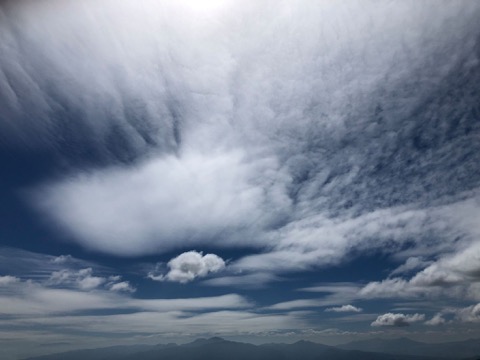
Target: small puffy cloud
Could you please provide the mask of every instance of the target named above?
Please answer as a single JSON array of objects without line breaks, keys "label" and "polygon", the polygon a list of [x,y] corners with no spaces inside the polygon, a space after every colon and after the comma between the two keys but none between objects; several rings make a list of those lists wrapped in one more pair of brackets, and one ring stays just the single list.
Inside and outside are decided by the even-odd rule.
[{"label": "small puffy cloud", "polygon": [[441,325],[446,323],[446,321],[444,317],[443,317],[441,313],[437,313],[429,320],[424,323],[427,325],[432,326],[436,326]]},{"label": "small puffy cloud", "polygon": [[86,268],[78,271],[74,271],[69,269],[65,269],[53,272],[47,282],[47,284],[54,285],[67,285],[72,286],[78,288],[82,290],[91,290],[96,288],[105,283],[106,279],[102,277],[93,276],[93,272],[92,268]]},{"label": "small puffy cloud", "polygon": [[418,313],[411,315],[407,315],[399,313],[395,314],[396,313],[387,313],[377,317],[375,321],[371,323],[371,326],[386,326],[401,327],[408,326],[412,323],[422,321],[424,320],[425,316],[424,314],[418,314]]},{"label": "small puffy cloud", "polygon": [[476,323],[480,322],[480,303],[465,308],[459,309],[454,311],[456,315],[456,319],[462,322],[472,323],[472,322]]},{"label": "small puffy cloud", "polygon": [[362,309],[349,304],[348,305],[344,305],[339,307],[333,307],[325,309],[326,312],[362,312]]},{"label": "small puffy cloud", "polygon": [[52,262],[56,264],[62,264],[73,260],[73,257],[70,255],[61,255],[52,259]]},{"label": "small puffy cloud", "polygon": [[211,273],[217,272],[225,268],[225,261],[220,257],[214,254],[209,254],[203,255],[203,252],[192,251],[188,251],[170,260],[167,265],[170,269],[167,274],[158,274],[155,272],[150,272],[148,275],[149,278],[156,281],[168,281],[186,283],[191,281],[198,277],[203,277]]},{"label": "small puffy cloud", "polygon": [[105,278],[90,276],[85,277],[85,278],[78,280],[78,287],[83,290],[90,290],[94,289],[98,287],[105,282]]},{"label": "small puffy cloud", "polygon": [[123,292],[128,292],[132,293],[136,291],[136,289],[130,285],[131,284],[127,281],[122,281],[124,282],[115,283],[110,286],[110,290],[112,291]]},{"label": "small puffy cloud", "polygon": [[20,281],[20,279],[16,277],[8,275],[4,276],[0,276],[0,286],[6,286],[16,282]]}]

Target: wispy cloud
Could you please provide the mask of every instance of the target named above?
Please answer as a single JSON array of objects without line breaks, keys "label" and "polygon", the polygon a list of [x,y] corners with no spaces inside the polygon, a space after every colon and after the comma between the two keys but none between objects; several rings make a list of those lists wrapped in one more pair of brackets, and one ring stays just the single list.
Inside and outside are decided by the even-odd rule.
[{"label": "wispy cloud", "polygon": [[350,312],[361,312],[364,310],[360,308],[349,304],[347,305],[343,305],[339,307],[333,307],[325,309],[326,312],[335,312],[339,313]]},{"label": "wispy cloud", "polygon": [[[445,118],[430,96],[456,80],[450,74],[455,71],[467,79],[463,65],[473,62],[478,5],[449,3],[441,7],[412,3],[348,3],[335,8],[326,3],[278,2],[274,14],[264,2],[241,6],[231,3],[222,10],[222,22],[195,16],[175,2],[149,3],[140,9],[130,0],[120,6],[106,0],[99,7],[91,7],[87,1],[49,7],[27,4],[9,8],[8,15],[21,23],[18,32],[2,21],[1,31],[11,42],[0,65],[16,86],[3,86],[5,115],[21,119],[1,131],[9,142],[18,143],[20,134],[35,148],[41,146],[56,151],[58,138],[81,143],[109,166],[82,171],[35,188],[29,201],[88,249],[121,255],[136,255],[174,250],[181,240],[182,247],[199,248],[204,244],[234,247],[255,246],[265,253],[246,257],[232,265],[247,271],[277,272],[306,269],[341,262],[351,250],[377,248],[418,257],[435,255],[452,247],[448,238],[464,237],[464,226],[440,209],[462,192],[478,187],[478,176],[467,176],[479,159],[474,122],[468,115],[442,143],[436,129],[451,128],[450,122],[461,115]],[[66,132],[54,137],[58,120],[69,116],[72,110],[79,121],[67,121]],[[44,61],[18,60],[21,44]],[[39,120],[31,123],[21,109],[32,109]],[[16,95],[23,88],[31,89],[28,101]],[[454,96],[448,96],[449,105],[463,112]],[[125,30],[125,17],[137,19]],[[251,14],[264,14],[261,23]],[[430,244],[420,235],[429,233]],[[37,29],[38,20],[47,26]]]}]

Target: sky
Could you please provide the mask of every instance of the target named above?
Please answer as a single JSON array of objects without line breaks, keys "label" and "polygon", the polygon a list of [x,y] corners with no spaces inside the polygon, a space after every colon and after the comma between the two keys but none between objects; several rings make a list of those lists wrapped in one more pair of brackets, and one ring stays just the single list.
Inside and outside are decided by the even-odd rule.
[{"label": "sky", "polygon": [[385,1],[233,0],[76,0],[0,1],[0,355],[9,360],[44,353],[121,344],[186,342],[196,338],[215,336],[251,342],[290,342],[301,339],[333,344],[377,337],[402,337],[431,342],[480,338],[480,3],[473,0],[446,1],[428,0]]}]

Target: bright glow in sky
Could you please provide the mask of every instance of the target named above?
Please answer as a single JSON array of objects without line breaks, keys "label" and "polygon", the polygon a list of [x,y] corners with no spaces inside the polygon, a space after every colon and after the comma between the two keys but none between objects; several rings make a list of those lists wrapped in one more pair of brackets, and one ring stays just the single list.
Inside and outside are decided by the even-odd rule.
[{"label": "bright glow in sky", "polygon": [[182,6],[190,9],[196,12],[210,14],[214,14],[223,9],[230,4],[232,0],[180,0],[176,2]]},{"label": "bright glow in sky", "polygon": [[259,342],[307,339],[331,344],[377,337],[405,337],[434,341],[480,337],[480,107],[480,1],[421,0],[375,1],[247,0],[243,1],[19,0],[0,2],[0,313],[0,345],[0,358],[14,360],[42,352],[122,343],[184,341],[215,335],[238,339],[250,336]]}]

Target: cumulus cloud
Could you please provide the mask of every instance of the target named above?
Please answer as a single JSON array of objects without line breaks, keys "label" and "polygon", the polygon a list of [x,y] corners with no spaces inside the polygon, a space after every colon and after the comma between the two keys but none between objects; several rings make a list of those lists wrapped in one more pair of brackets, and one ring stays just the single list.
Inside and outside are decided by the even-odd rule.
[{"label": "cumulus cloud", "polygon": [[339,307],[333,307],[325,309],[326,312],[341,312],[339,313],[346,312],[360,312],[364,311],[360,308],[349,304],[347,305],[343,305]]},{"label": "cumulus cloud", "polygon": [[21,280],[20,279],[16,277],[8,275],[4,275],[6,276],[0,276],[0,286],[6,286],[17,282]]},{"label": "cumulus cloud", "polygon": [[425,321],[425,324],[431,326],[436,326],[441,325],[446,323],[446,321],[442,314],[436,314],[429,320]]},{"label": "cumulus cloud", "polygon": [[167,264],[169,270],[167,274],[156,274],[156,272],[150,272],[148,275],[149,278],[156,281],[168,281],[186,283],[191,281],[198,277],[203,277],[211,273],[219,272],[225,268],[225,260],[214,254],[209,254],[203,255],[203,252],[191,251],[183,253],[172,259]]},{"label": "cumulus cloud", "polygon": [[377,317],[375,321],[371,323],[371,326],[384,326],[403,327],[408,326],[413,323],[425,320],[425,315],[416,313],[412,315],[407,315],[399,313],[387,313]]},{"label": "cumulus cloud", "polygon": [[136,289],[130,285],[131,284],[127,281],[123,281],[118,283],[114,283],[110,286],[110,290],[113,291],[128,292],[132,293],[136,291]]}]

